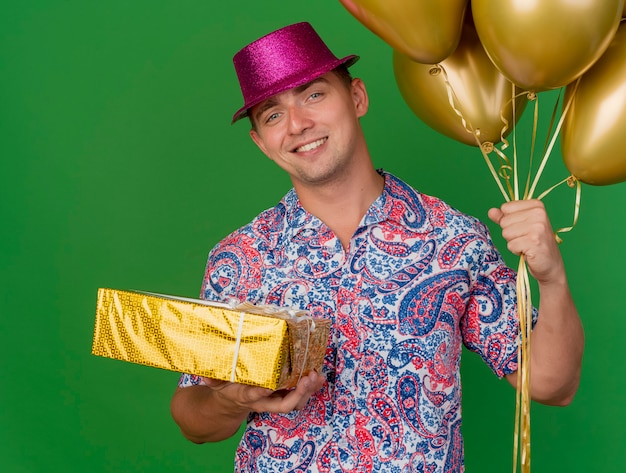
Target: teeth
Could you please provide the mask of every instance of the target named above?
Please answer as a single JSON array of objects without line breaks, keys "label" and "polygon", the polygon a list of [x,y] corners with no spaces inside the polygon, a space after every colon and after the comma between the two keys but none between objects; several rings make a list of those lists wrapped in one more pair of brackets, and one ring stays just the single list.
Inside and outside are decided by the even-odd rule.
[{"label": "teeth", "polygon": [[323,144],[326,140],[326,138],[323,138],[316,141],[300,147],[296,149],[296,152],[306,152],[314,149],[318,147]]}]

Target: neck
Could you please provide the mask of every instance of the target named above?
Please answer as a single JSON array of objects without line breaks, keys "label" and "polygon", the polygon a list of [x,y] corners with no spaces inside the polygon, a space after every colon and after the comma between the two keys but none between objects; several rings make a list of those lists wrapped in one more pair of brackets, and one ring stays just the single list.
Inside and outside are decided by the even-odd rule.
[{"label": "neck", "polygon": [[327,225],[340,240],[344,249],[348,249],[350,241],[363,217],[371,205],[382,193],[384,186],[384,179],[374,168],[370,163],[361,169],[358,176],[351,175],[343,179],[337,179],[324,186],[319,186],[313,189],[294,186],[302,206],[309,212],[314,215]]}]

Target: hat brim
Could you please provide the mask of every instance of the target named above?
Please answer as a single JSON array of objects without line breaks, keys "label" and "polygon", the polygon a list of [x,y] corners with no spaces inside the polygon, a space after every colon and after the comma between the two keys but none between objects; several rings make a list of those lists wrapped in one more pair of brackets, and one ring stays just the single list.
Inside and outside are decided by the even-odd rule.
[{"label": "hat brim", "polygon": [[342,65],[349,68],[361,58],[357,55],[350,55],[323,65],[323,66],[312,71],[310,70],[296,76],[289,77],[283,81],[278,83],[261,95],[243,106],[234,114],[232,119],[231,124],[247,116],[251,108],[269,98],[284,91],[303,85],[316,79],[336,68]]}]

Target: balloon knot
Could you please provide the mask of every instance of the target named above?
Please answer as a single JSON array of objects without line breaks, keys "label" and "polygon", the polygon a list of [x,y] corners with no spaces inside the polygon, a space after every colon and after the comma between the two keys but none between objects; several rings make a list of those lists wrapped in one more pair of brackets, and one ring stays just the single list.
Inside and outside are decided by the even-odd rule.
[{"label": "balloon knot", "polygon": [[567,185],[571,188],[574,188],[578,180],[574,175],[570,175],[567,179],[566,181]]},{"label": "balloon knot", "polygon": [[441,66],[437,64],[438,65],[433,65],[429,70],[429,75],[434,76],[435,76],[439,75],[442,71],[442,70]]},{"label": "balloon knot", "polygon": [[487,142],[483,142],[480,146],[483,152],[487,154],[491,153],[493,151],[494,147],[493,143],[491,142],[485,141]]},{"label": "balloon knot", "polygon": [[528,91],[527,96],[528,100],[533,101],[537,99],[537,95],[536,92],[532,91]]}]

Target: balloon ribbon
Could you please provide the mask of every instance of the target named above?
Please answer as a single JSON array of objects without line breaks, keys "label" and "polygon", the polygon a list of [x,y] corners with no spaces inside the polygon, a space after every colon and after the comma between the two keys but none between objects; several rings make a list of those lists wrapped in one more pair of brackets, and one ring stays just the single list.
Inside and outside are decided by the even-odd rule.
[{"label": "balloon ribbon", "polygon": [[[513,127],[513,150],[514,160],[513,165],[503,151],[509,144],[505,137],[510,123],[503,117],[503,127],[501,133],[502,149],[498,149],[493,143],[480,140],[480,129],[475,129],[463,114],[444,67],[440,63],[432,66],[430,74],[434,76],[441,74],[446,86],[449,103],[455,113],[460,117],[462,124],[468,132],[473,135],[489,169],[505,201],[532,199],[537,185],[546,165],[572,101],[575,94],[571,94],[570,99],[565,105],[551,139],[547,141],[539,167],[532,181],[532,162],[536,140],[538,120],[538,98],[535,92],[529,91],[521,92],[535,103],[528,174],[523,196],[519,194],[515,123]],[[520,254],[516,285],[517,293],[517,306],[519,321],[518,363],[516,397],[516,409],[514,433],[513,473],[517,472],[518,459],[521,466],[521,473],[530,473],[530,361],[532,322],[533,310],[529,272],[527,267],[525,255]],[[562,184],[567,183],[569,187],[576,187],[573,224],[568,227],[561,228],[554,233],[558,243],[563,242],[558,233],[571,231],[577,223],[580,208],[581,190],[580,182],[572,175],[542,193],[537,199],[541,200],[553,190]],[[520,94],[516,92],[516,86],[512,84],[511,104],[513,108],[513,117],[516,117],[515,104]],[[549,129],[548,136],[552,133],[552,126],[557,115],[558,101],[555,105]],[[489,156],[493,151],[501,165],[496,169]]]}]

